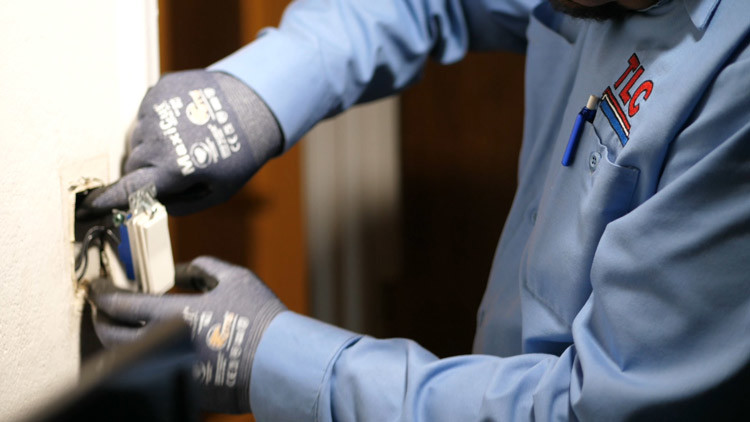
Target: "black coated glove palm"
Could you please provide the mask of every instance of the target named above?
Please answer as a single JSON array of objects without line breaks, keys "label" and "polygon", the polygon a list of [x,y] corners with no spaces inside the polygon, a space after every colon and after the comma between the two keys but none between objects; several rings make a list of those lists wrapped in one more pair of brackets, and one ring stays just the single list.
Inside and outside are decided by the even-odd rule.
[{"label": "black coated glove palm", "polygon": [[197,294],[170,294],[159,296],[128,292],[115,288],[108,279],[97,279],[91,285],[90,298],[95,307],[94,326],[97,334],[104,345],[108,347],[137,339],[153,324],[178,315],[182,316],[191,327],[198,358],[194,374],[200,386],[201,406],[204,410],[225,413],[246,413],[250,411],[249,391],[252,363],[256,348],[264,331],[274,317],[286,308],[263,282],[250,271],[210,257],[200,257],[190,264],[177,266],[175,284],[182,289],[205,291]]},{"label": "black coated glove palm", "polygon": [[199,70],[191,70],[164,75],[147,93],[140,106],[135,127],[129,140],[129,153],[124,169],[126,174],[116,183],[89,196],[84,205],[90,214],[102,214],[113,208],[127,208],[128,194],[150,183],[155,184],[158,197],[171,214],[185,214],[197,211],[222,202],[238,191],[267,160],[281,152],[283,142],[281,132],[275,119],[263,101],[244,83],[224,73]]}]

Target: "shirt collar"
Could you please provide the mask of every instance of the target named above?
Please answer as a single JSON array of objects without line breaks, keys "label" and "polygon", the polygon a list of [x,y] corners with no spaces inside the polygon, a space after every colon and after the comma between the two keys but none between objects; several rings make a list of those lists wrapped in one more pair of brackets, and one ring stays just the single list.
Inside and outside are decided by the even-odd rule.
[{"label": "shirt collar", "polygon": [[721,0],[682,0],[687,12],[696,28],[704,32]]}]

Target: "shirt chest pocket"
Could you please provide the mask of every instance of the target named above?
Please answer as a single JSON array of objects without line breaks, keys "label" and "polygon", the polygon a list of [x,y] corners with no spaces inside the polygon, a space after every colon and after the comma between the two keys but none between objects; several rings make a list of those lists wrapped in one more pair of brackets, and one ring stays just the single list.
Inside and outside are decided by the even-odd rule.
[{"label": "shirt chest pocket", "polygon": [[[566,324],[571,323],[591,293],[590,270],[594,254],[600,238],[607,224],[625,214],[631,209],[635,190],[639,175],[639,169],[617,165],[612,161],[618,153],[600,139],[593,125],[587,122],[584,127],[573,164],[565,168],[556,159],[547,177],[537,212],[535,224],[525,249],[521,272],[522,282],[526,290],[550,309]],[[603,117],[599,112],[595,123]]]}]

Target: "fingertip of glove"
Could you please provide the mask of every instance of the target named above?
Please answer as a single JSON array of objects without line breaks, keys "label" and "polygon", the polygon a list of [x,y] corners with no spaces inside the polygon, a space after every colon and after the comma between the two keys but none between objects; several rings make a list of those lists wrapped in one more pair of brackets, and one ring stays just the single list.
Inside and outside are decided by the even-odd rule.
[{"label": "fingertip of glove", "polygon": [[94,279],[88,286],[87,296],[90,301],[97,307],[106,307],[107,305],[106,295],[113,290],[113,286],[105,279]]},{"label": "fingertip of glove", "polygon": [[[122,176],[119,180],[109,185],[89,191],[76,209],[76,215],[78,219],[80,211],[82,218],[89,215],[100,217],[109,213],[114,209],[128,209],[129,205],[128,200],[129,194],[151,183],[156,183],[158,179],[158,169],[150,167],[143,167],[135,170]],[[160,190],[157,182],[157,197]]]},{"label": "fingertip of glove", "polygon": [[82,211],[107,213],[116,208],[127,208],[128,204],[127,197],[127,193],[122,185],[119,181],[105,187],[94,189],[86,196],[82,204]]},{"label": "fingertip of glove", "polygon": [[106,280],[102,278],[96,278],[88,284],[88,293],[89,297],[99,294],[103,290],[105,286]]},{"label": "fingertip of glove", "polygon": [[189,264],[196,269],[192,271],[199,271],[205,274],[217,277],[223,272],[235,268],[235,266],[227,262],[212,256],[205,255],[196,258]]},{"label": "fingertip of glove", "polygon": [[203,268],[208,267],[212,267],[210,266],[225,264],[222,260],[209,255],[201,255],[193,260],[189,265],[191,266],[195,266]]},{"label": "fingertip of glove", "polygon": [[76,200],[75,216],[78,221],[92,221],[107,215],[114,206],[109,206],[108,201],[101,201],[100,198],[106,194],[106,187],[102,187],[79,193]]}]

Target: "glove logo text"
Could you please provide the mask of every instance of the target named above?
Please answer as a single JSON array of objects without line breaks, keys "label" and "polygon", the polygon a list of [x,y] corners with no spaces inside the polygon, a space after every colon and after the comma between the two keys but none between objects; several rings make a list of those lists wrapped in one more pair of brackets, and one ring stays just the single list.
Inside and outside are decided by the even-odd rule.
[{"label": "glove logo text", "polygon": [[220,324],[216,324],[210,327],[207,333],[206,339],[206,343],[209,348],[217,351],[223,349],[226,345],[230,337],[236,316],[236,314],[228,312],[229,313],[225,313],[223,322]]},{"label": "glove logo text", "polygon": [[177,129],[178,122],[177,117],[173,108],[166,100],[152,107],[159,117],[159,126],[162,131],[164,137],[169,140],[172,144],[177,157],[176,161],[180,170],[183,175],[189,175],[195,171],[193,163],[188,155],[188,151]]},{"label": "glove logo text", "polygon": [[200,126],[205,125],[213,116],[213,112],[210,107],[206,98],[201,90],[191,90],[189,95],[193,101],[187,105],[185,111],[188,118],[193,124]]},{"label": "glove logo text", "polygon": [[208,167],[209,165],[218,161],[218,154],[216,144],[208,138],[206,138],[204,142],[199,142],[192,145],[190,149],[190,155],[195,166],[202,169]]}]

